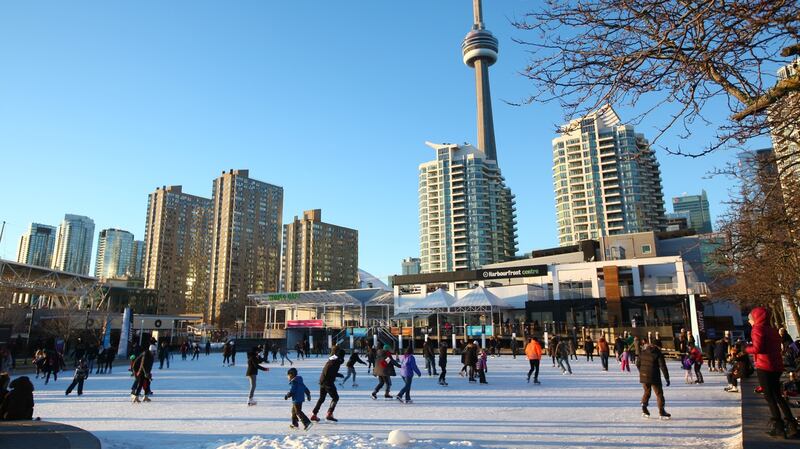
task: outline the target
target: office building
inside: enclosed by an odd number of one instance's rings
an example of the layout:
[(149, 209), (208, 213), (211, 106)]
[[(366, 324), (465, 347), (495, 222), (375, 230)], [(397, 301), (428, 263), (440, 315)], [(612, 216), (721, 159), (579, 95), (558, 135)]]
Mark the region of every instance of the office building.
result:
[(127, 277), (135, 279), (143, 279), (143, 273), (144, 247), (144, 241), (140, 240), (134, 240), (131, 253), (131, 258), (128, 267)]
[(349, 289), (358, 287), (358, 230), (347, 228), (322, 222), (320, 209), (304, 211), (302, 219), (295, 216), (293, 222), (284, 225), (283, 248), (282, 291), (296, 292), (300, 291)]
[[(211, 241), (212, 204), (210, 199), (184, 193), (181, 186), (165, 186), (148, 195), (148, 203), (143, 250), (143, 260), (142, 275), (145, 289), (157, 290), (157, 309), (160, 314), (205, 313), (208, 299)], [(134, 263), (134, 277), (137, 268)], [(134, 255), (139, 251), (133, 250)]]
[(29, 230), (21, 236), (17, 253), (17, 262), (32, 265), (49, 268), (51, 267), (57, 233), (56, 227), (37, 223), (31, 223)]
[(210, 294), (209, 299), (209, 321), (220, 326), (232, 326), (235, 321), (243, 318), (248, 293), (278, 292), (281, 263), (281, 241), (283, 188), (250, 178), (248, 170), (230, 170), (214, 180), (212, 198), (213, 209)]
[(85, 275), (89, 274), (94, 234), (94, 221), (89, 217), (67, 214), (58, 229), (56, 240), (54, 257), (52, 263), (52, 268), (58, 270), (72, 273)]
[(712, 233), (712, 223), (709, 208), (709, 204), (705, 190), (699, 195), (683, 195), (679, 197), (673, 197), (673, 211), (676, 213), (685, 213), (689, 215), (689, 226), (701, 234)]
[(636, 132), (633, 126), (623, 124), (611, 106), (607, 105), (592, 113), (563, 126), (562, 135), (552, 140), (553, 158), (553, 178), (556, 201), (556, 213), (560, 247), (577, 244), (580, 240), (597, 239), (602, 236), (638, 232), (665, 230), (666, 222), (660, 168), (653, 151), (644, 136)]
[(94, 276), (101, 279), (120, 279), (128, 276), (130, 269), (130, 265), (133, 252), (134, 235), (126, 230), (112, 229), (105, 229), (100, 231), (98, 241), (98, 245)]
[(421, 260), (418, 258), (409, 257), (402, 260), (402, 274), (404, 275), (419, 274), (421, 271)]

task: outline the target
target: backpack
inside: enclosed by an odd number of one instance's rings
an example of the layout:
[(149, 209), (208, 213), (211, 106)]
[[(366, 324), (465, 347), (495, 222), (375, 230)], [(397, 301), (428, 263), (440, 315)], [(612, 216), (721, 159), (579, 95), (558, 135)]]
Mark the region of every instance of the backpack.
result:
[(692, 367), (694, 362), (693, 361), (691, 357), (687, 357), (683, 359), (682, 364), (682, 369), (686, 370), (690, 370)]

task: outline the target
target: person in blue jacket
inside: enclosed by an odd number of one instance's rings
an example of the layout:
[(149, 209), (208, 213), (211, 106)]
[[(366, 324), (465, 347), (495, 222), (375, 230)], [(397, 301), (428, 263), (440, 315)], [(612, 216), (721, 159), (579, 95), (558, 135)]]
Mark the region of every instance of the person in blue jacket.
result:
[(311, 395), (310, 391), (305, 385), (301, 376), (299, 376), (296, 368), (290, 368), (287, 373), (291, 390), (285, 396), (285, 400), (292, 399), (291, 423), (290, 428), (294, 429), (298, 428), (299, 421), (303, 422), (304, 430), (308, 430), (313, 424), (302, 410), (304, 399), (311, 400)]
[[(404, 355), (401, 358), (401, 376), (404, 381), (405, 385), (399, 392), (396, 397), (400, 402), (411, 403), (410, 393), (413, 377), (416, 372), (417, 377), (421, 377), (421, 373), (417, 365), (413, 351), (413, 349), (410, 345), (406, 350)], [(405, 396), (405, 401), (403, 401), (403, 396)]]

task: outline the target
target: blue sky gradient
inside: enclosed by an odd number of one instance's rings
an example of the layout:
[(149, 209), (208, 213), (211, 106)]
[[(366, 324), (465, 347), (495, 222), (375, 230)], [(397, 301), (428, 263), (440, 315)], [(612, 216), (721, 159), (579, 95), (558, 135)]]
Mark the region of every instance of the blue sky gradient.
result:
[[(401, 258), (418, 255), (417, 166), (434, 156), (424, 142), (475, 142), (474, 72), (461, 63), (460, 44), (472, 21), (470, 0), (383, 2), (153, 1), (132, 2), (78, 1), (6, 2), (0, 9), (0, 174), (4, 190), (0, 198), (0, 219), (7, 222), (0, 248), (0, 258), (15, 259), (19, 237), (31, 221), (57, 225), (67, 212), (93, 217), (97, 230), (113, 227), (126, 229), (143, 239), (147, 197), (157, 186), (179, 184), (188, 193), (210, 197), (212, 179), (228, 168), (248, 168), (252, 177), (285, 187), (284, 222), (306, 209), (322, 208), (324, 221), (360, 230), (360, 267), (382, 278), (399, 272)], [(556, 104), (509, 106), (535, 91), (519, 73), (526, 65), (527, 49), (511, 41), (511, 37), (536, 38), (513, 29), (509, 20), (532, 8), (534, 1), (486, 2), (483, 9), (487, 26), (500, 40), (500, 59), (490, 70), (499, 163), (517, 200), (520, 252), (557, 245), (552, 181), (551, 140), (564, 115)], [(707, 189), (714, 217), (722, 212), (730, 181), (722, 178), (705, 179), (706, 173), (735, 157), (726, 151), (693, 161), (659, 152), (667, 210), (671, 211), (671, 196)], [(714, 138), (714, 127), (698, 126), (688, 141), (679, 141), (678, 131), (663, 137), (662, 144), (690, 149), (704, 147)], [(637, 126), (637, 131), (653, 136), (658, 114)], [(707, 114), (721, 122), (727, 111), (720, 105)], [(615, 107), (624, 120), (636, 113), (624, 107)], [(764, 140), (751, 143), (750, 149), (771, 145)]]

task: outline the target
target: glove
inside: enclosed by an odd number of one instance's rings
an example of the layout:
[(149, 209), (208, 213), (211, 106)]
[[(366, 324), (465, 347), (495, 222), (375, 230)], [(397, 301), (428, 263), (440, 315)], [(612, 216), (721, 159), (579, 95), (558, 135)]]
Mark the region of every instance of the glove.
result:
[(670, 386), (670, 381), (668, 378), (666, 381), (666, 386)]
[(285, 400), (288, 400), (290, 396), (289, 394), (286, 394), (284, 397)]

